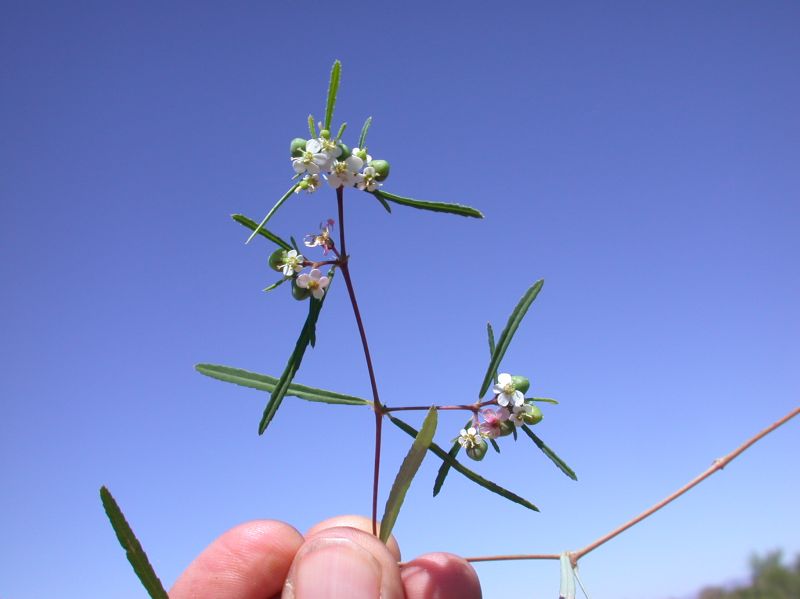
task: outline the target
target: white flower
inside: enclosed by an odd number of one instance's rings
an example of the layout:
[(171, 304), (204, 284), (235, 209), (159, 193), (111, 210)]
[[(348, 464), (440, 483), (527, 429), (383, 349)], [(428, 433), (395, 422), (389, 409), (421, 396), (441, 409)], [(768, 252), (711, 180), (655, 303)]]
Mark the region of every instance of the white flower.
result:
[(533, 410), (533, 406), (529, 404), (524, 403), (521, 405), (515, 406), (512, 413), (509, 418), (516, 426), (521, 426), (526, 423), (524, 416), (532, 414)]
[(284, 276), (288, 277), (295, 273), (300, 272), (303, 267), (304, 257), (295, 250), (291, 250), (287, 252), (285, 260), (282, 266), (282, 271)]
[(306, 142), (306, 147), (301, 156), (291, 158), (293, 168), (297, 174), (301, 174), (307, 172), (312, 175), (316, 175), (322, 170), (328, 170), (332, 158), (326, 153), (321, 151), (322, 147), (318, 139), (311, 139)]
[(377, 173), (373, 167), (367, 166), (361, 174), (357, 175), (357, 181), (356, 185), (360, 190), (372, 192), (378, 189), (381, 185), (375, 177)]
[(345, 161), (335, 161), (330, 170), (328, 181), (331, 186), (336, 189), (341, 186), (350, 187), (356, 183), (358, 171), (363, 167), (363, 160), (355, 155), (351, 155)]
[(338, 158), (342, 154), (342, 149), (334, 140), (321, 137), (316, 140), (319, 143), (321, 151), (327, 155), (328, 155), (331, 160)]
[(305, 190), (308, 193), (312, 193), (318, 189), (321, 185), (321, 181), (319, 175), (315, 174), (307, 174), (298, 184), (295, 190), (295, 193), (300, 193), (301, 190)]
[(497, 396), (497, 403), (504, 407), (510, 405), (513, 407), (521, 406), (524, 402), (524, 396), (522, 392), (516, 390), (511, 374), (506, 373), (501, 373), (498, 377), (498, 383), (493, 386), (493, 391)]
[(368, 164), (372, 161), (372, 157), (367, 154), (366, 150), (359, 148), (355, 148), (351, 151), (353, 155), (357, 156), (363, 160), (364, 164)]
[(296, 281), (297, 287), (305, 288), (309, 290), (315, 299), (321, 300), (330, 281), (327, 276), (322, 276), (320, 270), (315, 268), (311, 270), (309, 274), (302, 274), (297, 277)]
[(484, 442), (477, 430), (473, 427), (469, 427), (468, 429), (461, 429), (459, 436), (456, 440), (463, 448), (468, 449), (478, 446), (484, 443)]

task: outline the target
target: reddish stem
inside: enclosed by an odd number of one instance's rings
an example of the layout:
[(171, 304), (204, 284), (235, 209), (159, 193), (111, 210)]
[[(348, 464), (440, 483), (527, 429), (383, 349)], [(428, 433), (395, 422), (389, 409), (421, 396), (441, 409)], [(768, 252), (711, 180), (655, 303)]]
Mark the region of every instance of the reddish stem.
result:
[(343, 188), (341, 185), (337, 190), (337, 198), (339, 225), (339, 240), (341, 252), (340, 267), (348, 292), (361, 339), (372, 390), (373, 402), (373, 407), (375, 415), (375, 441), (373, 479), (372, 508), (372, 529), (373, 535), (378, 536), (377, 523), (377, 508), (381, 445), (382, 421), (384, 410), (379, 398), (377, 384), (364, 326), (356, 298), (349, 270), (349, 258), (346, 250), (343, 197)]

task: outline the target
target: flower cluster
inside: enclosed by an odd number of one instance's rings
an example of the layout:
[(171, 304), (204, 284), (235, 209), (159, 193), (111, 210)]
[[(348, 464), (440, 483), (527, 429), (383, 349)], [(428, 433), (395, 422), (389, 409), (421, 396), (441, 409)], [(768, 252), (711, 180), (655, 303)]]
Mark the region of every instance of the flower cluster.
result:
[[(292, 279), (292, 294), (295, 299), (302, 300), (306, 299), (310, 296), (321, 300), (330, 282), (330, 278), (324, 275), (317, 266), (323, 264), (330, 264), (330, 262), (316, 263), (308, 261), (297, 249), (288, 250), (280, 248), (272, 253), (269, 259), (270, 267), (283, 274), (284, 279), (267, 289), (271, 289), (286, 280)], [(329, 233), (335, 222), (330, 218), (324, 223), (320, 223), (320, 232), (316, 234), (310, 234), (305, 237), (304, 245), (310, 248), (319, 246), (323, 248), (323, 254), (327, 255), (331, 251), (335, 251), (335, 245)], [(301, 272), (307, 266), (312, 266), (310, 272), (306, 273)]]
[(351, 148), (340, 141), (339, 137), (331, 139), (330, 131), (323, 129), (319, 136), (311, 139), (295, 138), (290, 145), (290, 159), (296, 177), (302, 177), (295, 188), (296, 193), (303, 191), (313, 194), (321, 185), (321, 178), (326, 179), (331, 187), (335, 189), (342, 187), (355, 187), (363, 191), (373, 192), (378, 190), (389, 173), (389, 163), (384, 160), (374, 160), (367, 152), (366, 148)]
[[(520, 376), (513, 376), (507, 373), (500, 373), (497, 378), (497, 382), (493, 388), (494, 398), (484, 404), (489, 406), (475, 413), (472, 426), (461, 430), (459, 436), (454, 440), (465, 449), (468, 456), (475, 460), (482, 460), (487, 450), (487, 439), (491, 440), (512, 434), (516, 437), (516, 428), (525, 425), (535, 425), (543, 419), (541, 409), (530, 400), (524, 397), (531, 384), (527, 378)], [(491, 407), (492, 403), (498, 407)]]

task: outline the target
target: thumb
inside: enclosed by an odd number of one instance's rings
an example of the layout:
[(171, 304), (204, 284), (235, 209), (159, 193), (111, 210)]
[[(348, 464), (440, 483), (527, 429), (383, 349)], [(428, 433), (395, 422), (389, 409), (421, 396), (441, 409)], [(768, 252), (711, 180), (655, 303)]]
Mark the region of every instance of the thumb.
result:
[(380, 540), (362, 530), (346, 527), (336, 527), (322, 530), (306, 539), (297, 553), (290, 569), (281, 599), (404, 599), (403, 588), (396, 559)]

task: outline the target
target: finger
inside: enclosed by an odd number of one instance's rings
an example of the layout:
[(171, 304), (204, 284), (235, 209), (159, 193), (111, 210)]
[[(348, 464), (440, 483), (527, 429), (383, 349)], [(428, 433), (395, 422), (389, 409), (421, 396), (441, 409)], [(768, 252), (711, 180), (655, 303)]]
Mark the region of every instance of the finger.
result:
[(335, 527), (319, 530), (308, 535), (306, 541), (298, 552), (290, 570), (283, 593), (283, 599), (379, 599), (404, 599), (402, 585), (395, 555), (377, 538), (370, 533), (351, 527)]
[[(337, 527), (350, 527), (372, 534), (372, 526), (371, 519), (362, 516), (354, 515), (344, 515), (335, 517), (322, 521), (307, 531), (306, 538), (313, 536), (317, 533), (326, 529)], [(390, 536), (386, 546), (395, 558), (395, 561), (401, 561), (401, 555), (399, 546), (394, 536)], [(378, 523), (378, 531), (380, 528), (380, 523)]]
[(462, 558), (452, 554), (444, 553), (431, 553), (419, 557), (409, 562), (402, 567), (401, 572), (402, 581), (407, 599), (480, 599), (482, 595), (479, 580), (477, 574), (472, 566)]
[(171, 599), (217, 599), (221, 597), (228, 599), (266, 599), (280, 592), (293, 559), (303, 542), (302, 534), (289, 525), (278, 521), (262, 520), (242, 524), (226, 532), (209, 545), (190, 565), (176, 582), (169, 594)]

